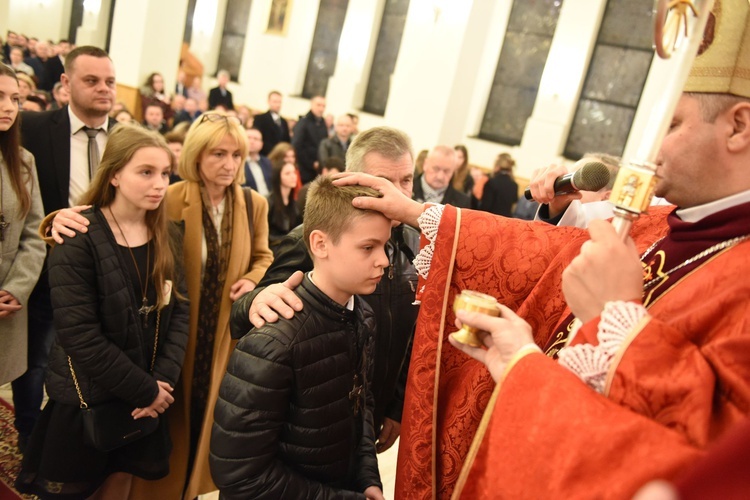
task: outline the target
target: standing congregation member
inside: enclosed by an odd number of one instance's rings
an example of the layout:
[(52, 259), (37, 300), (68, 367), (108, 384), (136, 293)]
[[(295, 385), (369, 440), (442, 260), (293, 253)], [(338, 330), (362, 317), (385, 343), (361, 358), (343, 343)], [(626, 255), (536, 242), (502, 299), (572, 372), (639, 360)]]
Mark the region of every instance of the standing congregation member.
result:
[(301, 179), (303, 184), (310, 182), (318, 175), (317, 169), (318, 157), (318, 149), (321, 142), (328, 137), (328, 131), (323, 116), (326, 105), (326, 99), (322, 96), (316, 96), (311, 99), (311, 108), (309, 112), (301, 118), (294, 128), (292, 143), (296, 152)]
[(231, 76), (227, 70), (219, 70), (217, 76), (217, 87), (210, 89), (208, 97), (208, 105), (211, 110), (219, 106), (224, 107), (226, 111), (234, 110), (234, 107), (232, 93), (227, 88)]
[[(167, 424), (161, 416), (174, 401), (172, 394), (179, 378), (187, 341), (188, 311), (181, 267), (179, 230), (168, 223), (164, 198), (175, 159), (162, 138), (138, 127), (122, 125), (112, 132), (94, 181), (80, 201), (92, 207), (79, 214), (89, 220), (88, 231), (67, 239), (50, 251), (49, 276), (57, 337), (53, 345), (46, 387), (49, 399), (31, 437), (16, 484), (18, 490), (45, 498), (84, 499), (127, 499), (133, 476), (155, 480), (168, 474), (170, 446)], [(139, 439), (121, 442), (125, 425), (133, 425)], [(110, 409), (116, 417), (100, 413)], [(112, 435), (118, 442), (110, 443)]]
[[(403, 224), (394, 226), (386, 246), (389, 263), (386, 274), (372, 294), (362, 297), (374, 311), (377, 319), (377, 333), (375, 337), (374, 372), (371, 385), (374, 398), (374, 425), (377, 438), (377, 450), (380, 454), (390, 448), (399, 436), (406, 378), (409, 367), (409, 347), (418, 310), (414, 302), (417, 280), (417, 273), (412, 262), (419, 246), (419, 232)], [(303, 305), (293, 291), (300, 282), (302, 273), (312, 270), (313, 262), (304, 241), (302, 226), (298, 226), (282, 239), (276, 251), (277, 257), (257, 288), (239, 299), (232, 308), (231, 324), (233, 338), (240, 338), (252, 328), (277, 320), (281, 316), (290, 319)], [(347, 170), (357, 172), (363, 172), (385, 178), (407, 196), (411, 196), (413, 183), (413, 152), (410, 138), (404, 132), (388, 127), (374, 127), (357, 135), (348, 151)]]
[(166, 93), (164, 79), (162, 75), (157, 72), (153, 72), (147, 78), (143, 86), (139, 89), (141, 97), (142, 115), (146, 116), (148, 107), (156, 105), (161, 108), (163, 114), (162, 119), (169, 122), (174, 113), (170, 105), (171, 99)]
[(217, 489), (212, 480), (208, 465), (209, 441), (218, 391), (234, 343), (229, 333), (229, 316), (233, 301), (256, 286), (273, 260), (268, 245), (267, 202), (259, 193), (240, 187), (244, 181), (243, 165), (247, 152), (245, 132), (238, 119), (215, 112), (206, 112), (189, 129), (182, 149), (178, 172), (183, 181), (171, 185), (168, 190), (167, 210), (170, 220), (185, 222), (184, 261), (188, 293), (191, 300), (189, 337), (182, 378), (174, 393), (175, 404), (169, 418), (171, 435), (174, 446), (170, 462), (170, 475), (156, 484), (139, 481), (131, 499), (190, 499)]
[(484, 186), (481, 201), (478, 208), (488, 212), (506, 217), (511, 217), (513, 207), (517, 200), (518, 196), (518, 186), (513, 176), (513, 169), (515, 165), (515, 160), (507, 153), (500, 153), (496, 159), (493, 171), (493, 175)]
[[(750, 6), (746, 0), (726, 0), (712, 15), (717, 25), (694, 64), (656, 158), (657, 178), (654, 192), (677, 207), (653, 207), (635, 223), (625, 243), (607, 221), (590, 221), (589, 231), (522, 222), (446, 206), (425, 207), (404, 198), (386, 182), (358, 175), (348, 181), (376, 187), (385, 197), (355, 200), (357, 208), (381, 208), (386, 215), (415, 225), (419, 221), (433, 250), (419, 255), (418, 267), (426, 278), (422, 304), (451, 304), (456, 291), (469, 289), (494, 295), (502, 305), (500, 318), (465, 312), (455, 315), (448, 307), (423, 308), (414, 343), (396, 492), (404, 497), (528, 498), (630, 498), (643, 483), (656, 478), (671, 479), (702, 456), (706, 449), (735, 425), (745, 421), (750, 407), (750, 283), (737, 278), (750, 272), (750, 50)], [(486, 332), (483, 349), (447, 344), (456, 319)], [(532, 195), (545, 204), (554, 198), (553, 178), (532, 186)]]
[(451, 180), (457, 167), (454, 148), (440, 145), (435, 147), (425, 158), (423, 166), (423, 174), (415, 179), (414, 186), (413, 198), (418, 201), (449, 204), (462, 208), (469, 208), (471, 200), (469, 196), (455, 189), (451, 184)]
[[(65, 59), (65, 73), (60, 77), (63, 87), (70, 95), (69, 105), (57, 110), (38, 113), (28, 112), (22, 114), (21, 133), (23, 144), (35, 157), (40, 190), (45, 214), (75, 205), (82, 194), (87, 190), (105, 147), (109, 128), (114, 122), (107, 117), (115, 99), (115, 76), (114, 65), (105, 51), (91, 46), (81, 46), (68, 53)], [(15, 426), (19, 434), (19, 445), (23, 448), (39, 415), (43, 399), (43, 387), (49, 352), (54, 336), (47, 272), (43, 271), (29, 301), (29, 338), (27, 371), (12, 383), (15, 412)], [(63, 225), (55, 224), (52, 230), (53, 237)], [(73, 236), (74, 232), (66, 229), (64, 235)], [(77, 229), (86, 227), (79, 223)]]
[(7, 65), (0, 63), (0, 246), (2, 250), (0, 261), (0, 335), (3, 347), (0, 357), (0, 385), (14, 380), (26, 370), (28, 329), (27, 324), (28, 300), (41, 271), (45, 254), (44, 242), (35, 234), (44, 214), (33, 156), (21, 147), (20, 140), (19, 106), (20, 98), (18, 82), (14, 71)]
[(253, 122), (253, 126), (262, 132), (263, 146), (260, 152), (261, 155), (268, 156), (275, 146), (281, 142), (291, 143), (291, 138), (289, 133), (290, 129), (287, 120), (281, 116), (282, 96), (278, 91), (271, 91), (268, 96), (268, 111), (255, 116)]
[(351, 143), (353, 127), (352, 118), (345, 114), (338, 117), (335, 122), (334, 129), (335, 131), (333, 135), (321, 141), (318, 152), (319, 165), (325, 164), (329, 158), (336, 157), (345, 162), (346, 152)]
[(305, 307), (293, 317), (268, 324), (245, 335), (237, 344), (220, 388), (211, 443), (210, 470), (226, 500), (298, 498), (303, 499), (383, 499), (375, 449), (370, 386), (373, 366), (374, 314), (357, 294), (372, 294), (389, 263), (384, 247), (390, 235), (391, 222), (379, 213), (357, 210), (350, 203), (355, 196), (375, 196), (377, 192), (359, 187), (336, 188), (329, 177), (322, 177), (311, 185), (304, 228), (305, 240), (314, 261), (314, 268), (296, 290)]
[[(252, 127), (246, 129), (246, 135), (248, 142), (248, 156), (245, 162), (244, 171), (246, 181), (245, 185), (255, 190), (263, 196), (267, 196), (270, 192), (272, 185), (271, 179), (272, 173), (272, 168), (271, 161), (260, 153), (263, 147), (263, 140), (261, 132), (256, 128)], [(295, 187), (297, 175), (295, 166)]]
[(286, 163), (280, 166), (273, 166), (272, 171), (271, 184), (272, 188), (267, 197), (269, 207), (268, 211), (269, 223), (269, 247), (275, 252), (282, 238), (302, 222), (295, 198), (295, 194), (297, 190), (297, 173), (294, 164)]

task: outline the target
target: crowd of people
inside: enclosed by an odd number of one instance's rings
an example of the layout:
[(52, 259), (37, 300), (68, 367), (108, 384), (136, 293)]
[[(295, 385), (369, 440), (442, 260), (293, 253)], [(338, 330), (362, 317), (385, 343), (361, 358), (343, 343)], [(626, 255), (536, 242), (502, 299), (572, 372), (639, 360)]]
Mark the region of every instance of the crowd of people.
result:
[[(750, 8), (744, 0), (730, 0), (722, 7), (736, 13), (716, 20), (717, 35), (698, 58), (657, 156), (656, 194), (673, 206), (653, 207), (623, 235), (605, 220), (613, 214), (607, 201), (620, 159), (601, 153), (586, 154), (612, 171), (610, 183), (597, 192), (556, 193), (554, 183), (568, 170), (559, 164), (537, 170), (529, 186), (535, 206), (520, 201), (512, 156), (499, 153), (491, 173), (470, 164), (467, 147), (438, 145), (415, 156), (408, 133), (385, 126), (358, 131), (356, 114), (327, 119), (325, 96), (311, 98), (311, 110), (294, 124), (282, 116), (282, 94), (269, 92), (267, 112), (256, 114), (235, 102), (224, 70), (208, 93), (181, 71), (174, 92), (167, 91), (162, 74), (151, 72), (142, 88), (139, 114), (116, 103), (115, 63), (102, 48), (66, 44), (39, 64), (48, 44), (9, 32), (0, 69), (0, 277), (1, 383), (11, 382), (22, 466), (15, 484), (19, 492), (60, 499), (194, 498), (219, 488), (222, 498), (384, 498), (376, 457), (401, 438), (396, 493), (398, 498), (622, 498), (638, 494), (644, 499), (689, 498), (694, 491), (737, 499), (748, 487), (746, 476), (706, 466), (714, 460), (747, 459), (748, 446), (726, 446), (727, 435), (747, 440), (750, 388), (747, 283), (736, 278), (748, 269), (750, 181), (750, 85), (746, 39), (750, 29)], [(450, 308), (462, 289), (485, 293), (499, 300), (498, 316)], [(466, 345), (450, 334), (455, 326), (474, 327), (481, 345)], [(53, 107), (36, 88), (57, 90), (64, 100)], [(55, 57), (63, 68), (54, 82), (51, 61)]]

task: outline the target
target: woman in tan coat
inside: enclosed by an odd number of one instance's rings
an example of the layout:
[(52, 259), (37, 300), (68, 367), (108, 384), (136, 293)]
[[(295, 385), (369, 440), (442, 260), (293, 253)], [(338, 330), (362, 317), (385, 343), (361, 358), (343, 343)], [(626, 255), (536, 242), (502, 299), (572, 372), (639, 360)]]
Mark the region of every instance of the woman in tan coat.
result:
[[(175, 390), (175, 401), (169, 415), (170, 432), (174, 446), (170, 459), (170, 475), (159, 482), (138, 481), (130, 498), (168, 500), (182, 498), (190, 499), (216, 489), (211, 479), (208, 463), (209, 442), (218, 390), (234, 345), (229, 333), (229, 318), (232, 301), (255, 287), (273, 260), (268, 245), (268, 209), (266, 199), (253, 191), (245, 192), (241, 186), (244, 182), (243, 164), (247, 153), (245, 133), (237, 118), (210, 111), (202, 115), (191, 127), (186, 137), (177, 172), (184, 181), (169, 186), (167, 198), (167, 208), (170, 219), (184, 222), (184, 264), (190, 304), (190, 330), (182, 377)], [(248, 210), (246, 202), (249, 198), (253, 209)], [(252, 227), (248, 222), (252, 213)]]

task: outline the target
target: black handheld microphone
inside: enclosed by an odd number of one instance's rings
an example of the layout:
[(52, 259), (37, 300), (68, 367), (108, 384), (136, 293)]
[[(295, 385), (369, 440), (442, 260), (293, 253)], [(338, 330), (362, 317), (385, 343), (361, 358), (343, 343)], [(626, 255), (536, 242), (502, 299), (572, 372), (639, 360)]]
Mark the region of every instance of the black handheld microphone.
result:
[[(566, 174), (557, 178), (554, 183), (555, 193), (557, 195), (569, 194), (575, 192), (583, 190), (588, 191), (598, 191), (603, 188), (609, 183), (610, 177), (610, 172), (606, 165), (598, 161), (591, 161), (586, 163), (579, 169), (572, 173)], [(532, 200), (530, 188), (526, 188), (524, 195), (527, 200)]]

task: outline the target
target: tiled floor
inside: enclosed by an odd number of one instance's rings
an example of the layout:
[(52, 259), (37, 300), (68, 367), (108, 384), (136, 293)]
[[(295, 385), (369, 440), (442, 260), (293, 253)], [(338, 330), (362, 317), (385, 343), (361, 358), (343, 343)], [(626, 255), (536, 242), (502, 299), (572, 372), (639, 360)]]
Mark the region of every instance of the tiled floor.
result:
[[(384, 495), (386, 499), (392, 499), (395, 485), (396, 467), (397, 453), (399, 441), (396, 441), (395, 445), (383, 454), (378, 455), (381, 477), (383, 484)], [(0, 386), (0, 398), (4, 399), (7, 401), (12, 401), (12, 395), (10, 385)], [(201, 496), (201, 500), (218, 500), (218, 492), (213, 493)]]

